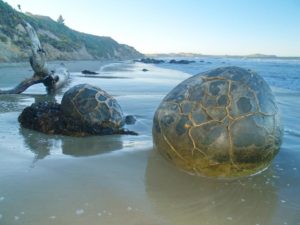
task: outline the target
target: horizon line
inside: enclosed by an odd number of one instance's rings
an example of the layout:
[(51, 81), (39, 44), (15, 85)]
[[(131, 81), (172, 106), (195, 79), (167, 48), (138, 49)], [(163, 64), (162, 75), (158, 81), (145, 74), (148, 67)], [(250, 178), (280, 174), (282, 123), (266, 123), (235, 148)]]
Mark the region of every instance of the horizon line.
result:
[(156, 52), (152, 53), (143, 53), (141, 54), (148, 55), (186, 55), (186, 56), (190, 55), (209, 56), (215, 56), (234, 57), (245, 57), (262, 58), (300, 58), (300, 55), (294, 56), (290, 55), (286, 55), (268, 54), (261, 53), (245, 54), (211, 54), (192, 52)]

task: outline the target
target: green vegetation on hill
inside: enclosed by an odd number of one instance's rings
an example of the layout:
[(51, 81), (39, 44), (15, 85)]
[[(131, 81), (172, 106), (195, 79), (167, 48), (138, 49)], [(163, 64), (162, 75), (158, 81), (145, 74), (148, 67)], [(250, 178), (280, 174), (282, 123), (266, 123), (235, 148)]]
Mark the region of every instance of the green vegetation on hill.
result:
[(83, 33), (70, 29), (62, 23), (59, 23), (46, 16), (33, 15), (29, 13), (24, 14), (15, 10), (9, 5), (1, 0), (0, 1), (0, 48), (4, 50), (0, 54), (0, 61), (14, 61), (23, 60), (28, 57), (30, 49), (29, 47), (30, 43), (26, 33), (21, 24), (21, 20), (23, 19), (31, 24), (37, 32), (43, 46), (48, 54), (48, 58), (53, 60), (58, 59), (72, 60), (73, 59), (126, 59), (142, 57), (142, 54), (138, 52), (133, 48), (129, 46), (121, 44), (109, 37), (97, 36)]
[(5, 38), (2, 40), (7, 40), (7, 37), (12, 38), (15, 32), (14, 28), (17, 26), (20, 20), (20, 18), (17, 12), (14, 10), (7, 4), (0, 0), (0, 29), (1, 27), (0, 37)]

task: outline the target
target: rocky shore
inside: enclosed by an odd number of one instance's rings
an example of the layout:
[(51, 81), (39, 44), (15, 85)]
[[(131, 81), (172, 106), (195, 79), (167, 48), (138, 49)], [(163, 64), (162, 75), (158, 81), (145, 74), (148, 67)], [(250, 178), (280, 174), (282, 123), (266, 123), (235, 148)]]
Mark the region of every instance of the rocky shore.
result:
[(141, 58), (143, 59), (135, 60), (133, 61), (138, 62), (139, 62), (147, 64), (159, 64), (163, 63), (178, 64), (186, 64), (195, 63), (195, 61), (193, 60), (187, 60), (181, 59), (183, 60), (178, 60), (172, 59), (168, 61), (166, 60), (157, 59), (153, 58)]

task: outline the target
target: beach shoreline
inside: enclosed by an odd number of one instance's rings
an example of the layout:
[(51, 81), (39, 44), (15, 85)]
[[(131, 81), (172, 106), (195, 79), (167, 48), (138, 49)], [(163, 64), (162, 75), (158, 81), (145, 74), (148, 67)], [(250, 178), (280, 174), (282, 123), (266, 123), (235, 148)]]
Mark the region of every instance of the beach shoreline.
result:
[[(298, 153), (299, 139), (298, 129), (300, 110), (297, 106), (300, 100), (300, 91), (278, 87), (274, 89), (282, 115), (285, 128), (283, 145), (278, 155), (267, 170), (254, 176), (233, 180), (208, 179), (189, 175), (172, 166), (152, 149), (152, 121), (155, 110), (164, 96), (181, 81), (191, 76), (192, 72), (207, 70), (225, 64), (218, 60), (209, 64), (184, 66), (177, 71), (178, 65), (168, 68), (129, 61), (99, 65), (95, 62), (73, 62), (65, 64), (71, 70), (71, 82), (55, 98), (59, 102), (64, 92), (70, 87), (80, 83), (88, 83), (101, 87), (117, 99), (124, 113), (136, 116), (138, 123), (127, 128), (139, 132), (139, 136), (119, 135), (78, 138), (44, 134), (21, 128), (16, 119), (22, 109), (34, 102), (47, 99), (45, 89), (42, 85), (33, 86), (21, 95), (0, 96), (0, 181), (0, 224), (6, 225), (17, 224), (48, 225), (52, 224), (97, 225), (101, 224), (124, 225), (140, 224), (179, 225), (183, 224), (198, 225), (201, 220), (203, 224), (246, 225), (260, 224), (268, 225), (299, 224), (300, 157)], [(17, 79), (22, 79), (28, 74), (27, 65), (4, 67), (0, 67), (0, 73), (6, 75), (1, 77), (1, 87), (11, 87)], [(278, 70), (278, 64), (245, 62), (237, 62), (237, 64), (255, 68), (260, 72)], [(299, 64), (291, 64), (295, 71), (290, 73), (290, 64), (280, 64), (281, 72), (291, 76), (291, 82), (286, 81), (284, 85), (292, 83), (295, 72), (300, 71)], [(100, 73), (94, 76), (85, 76), (80, 73), (84, 69), (92, 70)], [(270, 80), (276, 84), (280, 83), (276, 76)], [(234, 62), (228, 59), (227, 65)]]

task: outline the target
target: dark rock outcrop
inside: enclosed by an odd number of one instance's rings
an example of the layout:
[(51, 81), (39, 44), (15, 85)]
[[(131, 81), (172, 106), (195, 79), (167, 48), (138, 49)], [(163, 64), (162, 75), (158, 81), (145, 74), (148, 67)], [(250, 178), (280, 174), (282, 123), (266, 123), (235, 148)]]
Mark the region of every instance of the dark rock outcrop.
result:
[(195, 61), (191, 60), (177, 60), (173, 59), (168, 62), (171, 64), (186, 64), (195, 63)]
[(92, 71), (88, 70), (84, 70), (80, 73), (84, 74), (93, 75), (99, 74), (99, 73)]
[(143, 58), (139, 60), (135, 60), (135, 62), (139, 62), (147, 64), (155, 64), (166, 63), (164, 62), (166, 61), (157, 59), (151, 58)]
[(23, 127), (39, 131), (45, 133), (50, 134), (61, 133), (63, 129), (64, 125), (62, 116), (61, 111), (60, 104), (51, 102), (40, 102), (38, 103), (33, 103), (30, 107), (26, 107), (20, 115), (18, 119), (18, 120), (21, 124)]

